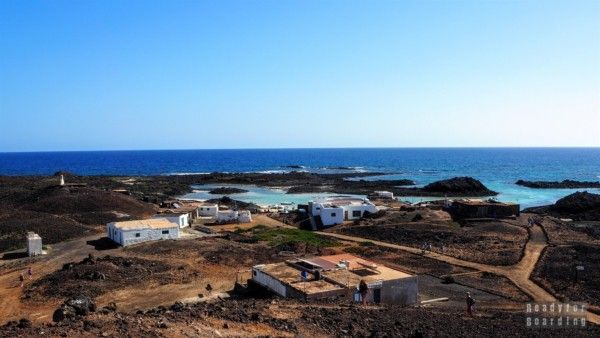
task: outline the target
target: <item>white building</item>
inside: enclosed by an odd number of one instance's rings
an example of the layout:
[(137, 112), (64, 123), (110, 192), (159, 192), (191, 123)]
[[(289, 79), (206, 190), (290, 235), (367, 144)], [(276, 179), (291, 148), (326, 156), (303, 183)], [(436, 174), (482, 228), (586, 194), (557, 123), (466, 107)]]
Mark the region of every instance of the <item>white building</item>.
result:
[(217, 215), (215, 219), (217, 223), (248, 223), (252, 222), (251, 213), (247, 210), (239, 210), (241, 211), (233, 210), (218, 210)]
[(163, 218), (161, 219), (166, 219), (176, 224), (181, 228), (183, 228), (189, 226), (189, 214), (187, 213), (165, 213), (163, 214), (158, 214), (154, 216), (153, 217), (153, 218), (158, 219)]
[(126, 246), (147, 241), (150, 241), (164, 239), (174, 239), (179, 238), (179, 225), (163, 218), (158, 218), (154, 219), (138, 220), (118, 222), (112, 222), (107, 224), (107, 234), (110, 239), (122, 246)]
[(218, 204), (202, 204), (198, 209), (198, 214), (199, 216), (210, 217), (216, 217), (219, 211), (219, 209)]
[(386, 199), (394, 199), (394, 195), (392, 192), (386, 191), (376, 191), (372, 194), (373, 198)]
[(33, 256), (42, 255), (43, 253), (42, 238), (37, 234), (32, 232), (28, 232), (27, 235), (27, 248), (28, 256)]
[(317, 201), (310, 201), (308, 204), (308, 211), (312, 217), (319, 215), (324, 226), (330, 226), (340, 224), (346, 221), (359, 219), (364, 216), (365, 212), (374, 213), (378, 211), (377, 207), (367, 199), (354, 198), (348, 197), (335, 197)]

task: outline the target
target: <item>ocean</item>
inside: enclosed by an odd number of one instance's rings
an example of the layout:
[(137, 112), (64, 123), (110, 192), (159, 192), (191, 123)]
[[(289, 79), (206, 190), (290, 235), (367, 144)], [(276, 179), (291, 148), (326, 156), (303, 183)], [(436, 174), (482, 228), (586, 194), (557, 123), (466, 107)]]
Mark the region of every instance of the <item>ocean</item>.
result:
[[(385, 175), (367, 179), (394, 178), (405, 178), (414, 180), (419, 186), (438, 180), (459, 176), (470, 176), (480, 180), (491, 189), (500, 192), (498, 200), (519, 202), (524, 207), (552, 203), (558, 199), (575, 191), (570, 189), (532, 189), (518, 186), (513, 183), (518, 179), (533, 180), (561, 180), (566, 179), (600, 181), (600, 148), (363, 148), (345, 149), (265, 149), (114, 151), (56, 152), (0, 153), (0, 175), (50, 175), (60, 170), (82, 175), (178, 175), (217, 172), (282, 172), (296, 170), (324, 173), (343, 172), (381, 172)], [(239, 198), (261, 204), (270, 204), (284, 201), (301, 202), (312, 197), (303, 195), (286, 195), (279, 191), (264, 191), (257, 188), (246, 195)], [(198, 191), (187, 196), (191, 198), (202, 196), (202, 187), (196, 187)], [(600, 189), (584, 189), (591, 192), (600, 193)], [(413, 202), (424, 198), (405, 198)], [(302, 166), (302, 169), (292, 169), (287, 166)]]

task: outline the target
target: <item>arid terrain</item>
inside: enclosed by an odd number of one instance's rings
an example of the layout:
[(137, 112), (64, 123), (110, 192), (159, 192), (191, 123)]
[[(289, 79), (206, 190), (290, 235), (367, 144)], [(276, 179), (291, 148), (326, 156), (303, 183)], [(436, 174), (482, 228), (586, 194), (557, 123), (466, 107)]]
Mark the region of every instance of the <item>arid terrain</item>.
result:
[[(5, 325), (0, 327), (0, 336), (184, 336), (424, 336), (557, 335), (598, 336), (598, 315), (589, 312), (590, 327), (576, 331), (548, 330), (538, 331), (525, 327), (524, 304), (533, 301), (586, 301), (595, 312), (599, 301), (597, 278), (599, 238), (595, 222), (566, 222), (548, 215), (523, 214), (518, 218), (458, 222), (438, 206), (409, 206), (403, 203), (378, 201), (378, 205), (389, 205), (389, 210), (322, 231), (299, 230), (303, 219), (296, 214), (254, 214), (252, 223), (215, 225), (198, 223), (180, 239), (142, 243), (124, 248), (117, 247), (104, 237), (104, 222), (149, 217), (159, 208), (146, 193), (133, 189), (127, 193), (112, 191), (131, 181), (121, 178), (82, 178), (84, 185), (57, 188), (53, 177), (44, 179), (20, 178), (3, 180), (13, 182), (0, 188), (5, 208), (0, 215), (3, 251), (0, 262), (0, 317)], [(291, 257), (306, 257), (338, 253), (350, 253), (410, 274), (419, 275), (419, 305), (405, 307), (371, 304), (363, 306), (342, 298), (306, 302), (275, 297), (246, 284), (252, 265), (285, 261)], [(48, 255), (31, 258), (24, 257), (17, 248), (23, 248), (22, 236), (26, 230), (36, 231), (44, 237)], [(75, 300), (85, 300), (93, 310), (67, 317), (62, 316)], [(477, 301), (475, 316), (466, 315), (464, 296), (469, 291)], [(575, 265), (583, 265), (586, 270), (576, 277), (573, 271)], [(19, 285), (19, 274), (26, 276), (23, 287)], [(431, 244), (431, 251), (422, 249), (423, 243)], [(532, 217), (537, 221), (531, 228), (527, 223)], [(199, 232), (199, 228), (209, 228), (211, 234)], [(26, 272), (30, 267), (33, 273), (30, 280)], [(19, 223), (21, 216), (29, 221)]]

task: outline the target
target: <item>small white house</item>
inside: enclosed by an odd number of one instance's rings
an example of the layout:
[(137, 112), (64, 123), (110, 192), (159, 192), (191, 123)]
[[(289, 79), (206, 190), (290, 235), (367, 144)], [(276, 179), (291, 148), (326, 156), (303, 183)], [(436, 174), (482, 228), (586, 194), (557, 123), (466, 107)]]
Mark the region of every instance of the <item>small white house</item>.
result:
[(219, 209), (218, 204), (202, 204), (198, 209), (198, 214), (199, 216), (210, 217), (216, 217), (219, 211)]
[(367, 199), (354, 198), (348, 197), (334, 197), (318, 201), (310, 201), (308, 204), (308, 210), (311, 216), (319, 216), (324, 226), (330, 226), (340, 224), (346, 221), (359, 219), (364, 216), (365, 212), (374, 213), (378, 211), (377, 207)]
[(217, 223), (233, 223), (231, 222), (239, 223), (248, 223), (252, 222), (251, 213), (247, 210), (239, 210), (241, 211), (233, 210), (219, 210), (215, 219)]
[(153, 218), (158, 219), (163, 218), (161, 219), (166, 219), (176, 224), (181, 228), (183, 228), (189, 226), (189, 214), (187, 213), (165, 213), (163, 214), (158, 214), (154, 216), (153, 217)]
[(42, 238), (37, 234), (32, 232), (28, 232), (27, 235), (27, 248), (28, 256), (33, 256), (42, 255), (43, 253)]
[(107, 234), (110, 239), (122, 246), (126, 246), (147, 241), (150, 241), (164, 239), (177, 239), (180, 235), (179, 225), (164, 218), (156, 218), (154, 219), (138, 220), (118, 222), (112, 222), (107, 224)]

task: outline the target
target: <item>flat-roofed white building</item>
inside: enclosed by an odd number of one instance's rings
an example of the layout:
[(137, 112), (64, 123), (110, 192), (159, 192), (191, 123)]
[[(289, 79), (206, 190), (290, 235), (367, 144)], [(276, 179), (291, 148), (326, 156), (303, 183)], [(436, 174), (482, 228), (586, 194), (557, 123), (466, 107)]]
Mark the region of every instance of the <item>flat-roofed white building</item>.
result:
[(163, 218), (161, 219), (166, 219), (176, 224), (181, 228), (183, 228), (189, 226), (189, 214), (187, 213), (164, 213), (162, 214), (158, 214), (154, 216), (153, 217), (153, 218), (158, 219)]
[(42, 239), (38, 234), (32, 232), (28, 232), (27, 235), (27, 248), (28, 256), (34, 256), (41, 255), (43, 254), (43, 250)]
[(340, 224), (346, 221), (359, 219), (364, 216), (365, 212), (372, 213), (376, 213), (378, 210), (376, 206), (366, 198), (365, 199), (349, 197), (334, 197), (316, 201), (310, 201), (308, 204), (308, 210), (311, 216), (319, 216), (323, 225), (326, 226), (330, 226)]
[(358, 290), (360, 284), (363, 280), (369, 289), (365, 296), (368, 302), (407, 305), (418, 303), (418, 276), (409, 274), (348, 254), (338, 254), (340, 255), (323, 256), (301, 259), (294, 259), (278, 263), (257, 265), (252, 268), (252, 280), (256, 283), (283, 297), (305, 299), (315, 299), (335, 297), (351, 297), (355, 301), (360, 302), (362, 297)]
[(107, 234), (110, 239), (122, 246), (126, 246), (147, 241), (150, 241), (164, 239), (177, 239), (180, 235), (179, 225), (164, 218), (157, 218), (153, 219), (138, 220), (118, 222), (112, 222), (107, 224)]
[(240, 211), (234, 210), (219, 210), (216, 217), (216, 223), (229, 223), (233, 222), (238, 223), (248, 223), (252, 222), (251, 213), (247, 210), (238, 210)]

